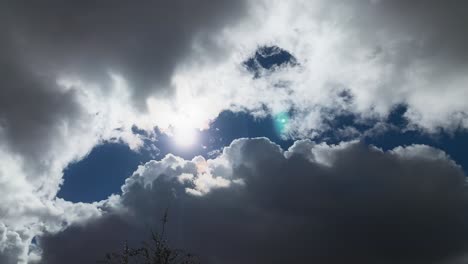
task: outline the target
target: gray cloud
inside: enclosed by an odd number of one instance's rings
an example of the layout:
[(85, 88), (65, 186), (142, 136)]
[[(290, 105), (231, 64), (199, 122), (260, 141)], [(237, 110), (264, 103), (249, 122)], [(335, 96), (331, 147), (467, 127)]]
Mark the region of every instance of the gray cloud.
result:
[[(43, 263), (88, 263), (100, 258), (104, 252), (118, 248), (125, 239), (137, 244), (157, 222), (165, 208), (169, 206), (170, 220), (167, 231), (174, 245), (198, 254), (206, 263), (302, 263), (306, 262), (337, 263), (349, 262), (358, 263), (445, 263), (463, 254), (468, 240), (467, 210), (468, 203), (463, 171), (442, 152), (425, 146), (411, 146), (386, 152), (358, 143), (344, 143), (338, 146), (316, 145), (309, 141), (298, 141), (287, 153), (266, 139), (242, 139), (232, 143), (218, 159), (205, 161), (200, 159), (186, 161), (173, 157), (141, 166), (125, 183), (118, 212), (80, 226), (73, 226), (61, 233), (41, 238), (40, 244), (44, 251)], [(218, 171), (232, 184), (228, 187), (217, 187), (201, 197), (187, 192), (187, 188), (197, 188), (197, 180), (180, 182), (179, 174), (194, 174), (196, 179), (201, 177), (201, 171)], [(233, 184), (241, 178), (244, 184)], [(198, 167), (198, 174), (194, 173), (194, 167)]]
[[(397, 1), (379, 0), (375, 4), (362, 8), (361, 12), (372, 15), (356, 16), (354, 21), (358, 22), (358, 28), (365, 30), (374, 31), (375, 35), (379, 33), (371, 29), (374, 27), (380, 29), (386, 29), (396, 33), (411, 35), (414, 39), (414, 48), (421, 48), (410, 55), (414, 58), (419, 56), (438, 57), (442, 55), (449, 56), (452, 61), (459, 61), (465, 63), (468, 58), (468, 53), (464, 48), (468, 42), (468, 38), (465, 34), (461, 34), (464, 26), (468, 25), (468, 19), (464, 14), (468, 7), (467, 3), (461, 3), (455, 0), (451, 0), (442, 2), (433, 0), (429, 1), (419, 0), (411, 1), (395, 0)], [(392, 38), (387, 41), (391, 42)]]
[(26, 158), (26, 162), (33, 166), (29, 169), (43, 171), (45, 168), (41, 168), (41, 156), (52, 150), (53, 141), (63, 133), (59, 130), (67, 127), (72, 128), (79, 121), (83, 113), (73, 90), (61, 90), (53, 79), (47, 76), (42, 76), (15, 61), (16, 53), (12, 52), (11, 54), (0, 54), (0, 71), (5, 75), (0, 82), (0, 136), (11, 152), (22, 155)]
[(216, 1), (206, 0), (194, 2), (181, 0), (173, 1), (147, 1), (136, 3), (125, 1), (92, 1), (68, 2), (51, 0), (39, 3), (33, 3), (26, 1), (7, 1), (2, 6), (2, 24), (6, 24), (9, 39), (22, 53), (22, 57), (38, 71), (48, 73), (54, 76), (69, 75), (105, 83), (109, 71), (122, 75), (129, 82), (134, 97), (138, 102), (134, 105), (145, 108), (145, 98), (158, 92), (168, 93), (172, 74), (178, 64), (195, 50), (196, 43), (209, 45), (204, 47), (211, 50), (210, 54), (194, 54), (194, 56), (213, 56), (214, 46), (210, 46), (214, 32), (235, 21), (245, 12), (245, 1)]

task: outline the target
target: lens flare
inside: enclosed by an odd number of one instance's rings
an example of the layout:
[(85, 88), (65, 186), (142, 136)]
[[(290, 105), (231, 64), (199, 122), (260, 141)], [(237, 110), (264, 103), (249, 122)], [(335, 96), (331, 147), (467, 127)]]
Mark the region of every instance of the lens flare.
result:
[(274, 125), (276, 133), (280, 136), (284, 135), (286, 133), (290, 118), (289, 114), (286, 112), (281, 112), (277, 114), (276, 114), (273, 119), (274, 121)]

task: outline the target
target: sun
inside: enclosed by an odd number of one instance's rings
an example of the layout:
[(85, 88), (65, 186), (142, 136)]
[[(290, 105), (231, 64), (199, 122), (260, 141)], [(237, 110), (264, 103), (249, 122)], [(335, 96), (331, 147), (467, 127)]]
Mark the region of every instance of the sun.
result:
[(198, 136), (197, 131), (196, 129), (184, 127), (179, 127), (181, 128), (175, 128), (173, 132), (173, 139), (176, 145), (180, 146), (181, 147), (190, 147), (194, 145), (198, 140)]

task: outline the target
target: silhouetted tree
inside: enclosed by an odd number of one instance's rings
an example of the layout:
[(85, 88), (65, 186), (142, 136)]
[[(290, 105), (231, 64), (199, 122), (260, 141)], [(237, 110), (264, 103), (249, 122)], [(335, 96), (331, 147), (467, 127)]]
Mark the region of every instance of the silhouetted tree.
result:
[(162, 219), (162, 228), (160, 234), (151, 230), (151, 238), (147, 241), (143, 242), (141, 247), (135, 248), (130, 248), (127, 241), (124, 242), (124, 245), (121, 253), (107, 253), (104, 260), (97, 262), (104, 264), (194, 264), (199, 263), (194, 255), (187, 253), (182, 250), (172, 248), (165, 237), (165, 229), (168, 219), (168, 211), (166, 209)]

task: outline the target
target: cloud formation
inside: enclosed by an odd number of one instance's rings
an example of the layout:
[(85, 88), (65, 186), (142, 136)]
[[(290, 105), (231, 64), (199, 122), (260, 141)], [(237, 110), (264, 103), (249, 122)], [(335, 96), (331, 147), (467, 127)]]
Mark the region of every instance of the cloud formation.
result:
[[(6, 45), (5, 54), (13, 54), (12, 58), (23, 67), (27, 66), (30, 77), (35, 75), (46, 76), (51, 82), (58, 80), (91, 97), (82, 102), (85, 109), (103, 108), (117, 116), (118, 106), (125, 108), (125, 112), (134, 113), (121, 116), (119, 122), (131, 121), (146, 130), (155, 126), (182, 125), (188, 122), (190, 126), (204, 127), (223, 110), (247, 110), (257, 114), (274, 113), (292, 110), (297, 114), (290, 127), (290, 133), (297, 137), (309, 136), (324, 129), (323, 119), (346, 111), (365, 118), (384, 118), (396, 105), (403, 104), (409, 106), (406, 115), (412, 125), (432, 132), (440, 128), (453, 129), (466, 127), (466, 104), (461, 100), (466, 94), (466, 39), (462, 30), (468, 23), (464, 15), (465, 5), (457, 1), (346, 1), (308, 1), (291, 1), (287, 3), (255, 1), (205, 1), (194, 4), (182, 1), (141, 3), (136, 5), (122, 1), (114, 2), (65, 4), (59, 1), (48, 1), (39, 5), (15, 1), (4, 5), (2, 17), (5, 34), (2, 38)], [(274, 73), (253, 80), (242, 64), (257, 52), (257, 47), (276, 45), (290, 52), (301, 67), (281, 67)], [(111, 96), (116, 86), (112, 76), (121, 78), (125, 96)], [(344, 91), (348, 95), (347, 100), (342, 96)]]
[[(43, 263), (87, 263), (103, 257), (103, 252), (119, 249), (125, 239), (137, 243), (148, 235), (148, 230), (155, 227), (162, 212), (169, 206), (169, 222), (167, 231), (173, 244), (197, 254), (207, 263), (269, 263), (300, 262), (341, 263), (345, 261), (364, 263), (453, 263), (465, 253), (468, 236), (467, 196), (463, 172), (447, 155), (436, 149), (422, 145), (400, 147), (388, 152), (357, 142), (349, 142), (334, 146), (298, 140), (287, 152), (265, 138), (235, 140), (217, 159), (209, 160), (198, 157), (190, 161), (169, 155), (160, 161), (152, 161), (142, 166), (124, 183), (122, 195), (104, 217), (71, 227), (60, 233), (40, 238), (40, 245), (43, 250)], [(207, 186), (206, 182), (210, 182), (207, 192), (194, 192)]]
[(197, 41), (205, 43), (207, 47), (212, 40), (212, 33), (235, 21), (245, 10), (245, 1), (214, 1), (208, 0), (195, 3), (190, 1), (152, 1), (135, 4), (124, 1), (83, 1), (76, 3), (50, 0), (40, 4), (23, 1), (12, 1), (4, 4), (2, 19), (7, 25), (8, 40), (24, 53), (25, 60), (44, 73), (48, 73), (55, 77), (63, 75), (71, 75), (83, 79), (103, 81), (108, 77), (108, 71), (124, 76), (132, 89), (132, 96), (139, 101), (135, 105), (144, 107), (146, 98), (158, 91), (169, 89), (171, 76), (177, 65), (193, 52)]
[[(0, 5), (0, 72), (0, 189), (0, 253), (11, 262), (26, 262), (32, 238), (44, 232), (55, 232), (74, 222), (100, 216), (100, 204), (73, 204), (54, 198), (62, 181), (62, 171), (69, 163), (81, 159), (96, 145), (107, 140), (122, 140), (135, 150), (142, 145), (141, 138), (130, 131), (133, 125), (151, 132), (156, 127), (205, 128), (222, 110), (245, 111), (257, 116), (293, 112), (285, 129), (292, 138), (313, 137), (330, 128), (323, 122), (346, 112), (355, 115), (361, 120), (383, 120), (396, 105), (406, 105), (409, 126), (433, 133), (442, 128), (450, 131), (467, 127), (467, 38), (464, 30), (468, 25), (466, 14), (467, 5), (456, 0), (442, 1), (433, 0), (305, 1), (154, 1), (136, 4), (125, 1), (81, 1), (77, 3), (48, 0), (40, 3), (21, 1), (3, 1)], [(217, 192), (250, 186), (245, 175), (238, 182), (224, 176), (232, 174), (232, 168), (219, 165), (212, 176), (190, 177), (190, 169), (179, 181), (185, 184), (194, 181), (186, 196), (209, 197)], [(278, 46), (296, 58), (295, 66), (283, 64), (255, 79), (244, 65), (263, 46)], [(424, 152), (419, 147), (402, 149), (391, 155), (404, 156), (406, 152), (425, 156)], [(256, 164), (256, 156), (246, 154), (252, 161), (237, 157), (242, 164)], [(326, 164), (334, 164), (325, 156), (320, 156)]]
[[(245, 109), (260, 114), (264, 112), (276, 114), (285, 111), (293, 110), (296, 117), (290, 125), (291, 134), (298, 137), (309, 136), (326, 128), (322, 121), (344, 113), (352, 113), (363, 119), (384, 119), (395, 106), (403, 104), (409, 107), (405, 115), (411, 125), (432, 133), (441, 128), (449, 130), (466, 127), (466, 104), (462, 99), (466, 94), (466, 52), (463, 47), (468, 42), (462, 31), (468, 22), (462, 11), (467, 7), (455, 1), (444, 2), (436, 1), (383, 1), (295, 1), (284, 3), (279, 1), (251, 6), (255, 15), (238, 26), (233, 26), (225, 37), (225, 43), (233, 43), (242, 38), (242, 45), (233, 48), (235, 54), (224, 64), (188, 69), (176, 73), (175, 84), (186, 100), (203, 103), (215, 101), (208, 110), (218, 113), (220, 108), (231, 105), (232, 109)], [(242, 60), (254, 54), (257, 46), (276, 45), (290, 52), (298, 61), (300, 67), (284, 67), (270, 74), (253, 80), (241, 68), (229, 65), (242, 64)], [(210, 78), (214, 73), (219, 78)]]
[[(57, 230), (71, 223), (81, 207), (90, 207), (90, 211), (78, 213), (82, 220), (99, 213), (93, 205), (70, 204), (54, 198), (62, 181), (62, 171), (71, 162), (82, 159), (95, 145), (106, 140), (122, 140), (135, 149), (141, 146), (141, 140), (131, 132), (131, 128), (137, 118), (133, 114), (146, 111), (146, 101), (149, 96), (158, 94), (166, 98), (172, 94), (171, 76), (180, 62), (197, 54), (196, 49), (212, 47), (212, 35), (243, 15), (245, 5), (244, 1), (203, 1), (195, 3), (188, 1), (153, 1), (137, 4), (124, 1), (84, 1), (76, 3), (50, 0), (39, 3), (30, 3), (26, 1), (5, 1), (0, 4), (0, 27), (1, 31), (0, 68), (2, 75), (0, 82), (0, 187), (2, 194), (0, 201), (0, 222), (4, 235), (0, 241), (0, 256), (12, 255), (7, 263), (26, 263), (28, 256), (28, 248), (34, 236), (43, 232)], [(124, 75), (126, 86), (122, 87), (123, 79)]]

